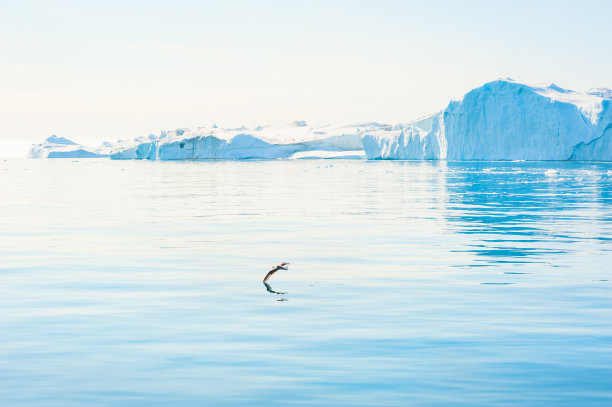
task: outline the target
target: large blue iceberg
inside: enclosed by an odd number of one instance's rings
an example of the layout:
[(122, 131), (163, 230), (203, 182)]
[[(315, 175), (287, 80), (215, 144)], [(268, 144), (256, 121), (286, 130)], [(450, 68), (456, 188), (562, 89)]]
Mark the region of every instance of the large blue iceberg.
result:
[(363, 135), (363, 145), (368, 159), (436, 159), (459, 160), (581, 160), (612, 161), (612, 91), (604, 88), (594, 89), (585, 93), (564, 89), (552, 84), (528, 83), (505, 79), (491, 82), (472, 90), (461, 97), (451, 101), (445, 109), (432, 115), (389, 131), (379, 130)]

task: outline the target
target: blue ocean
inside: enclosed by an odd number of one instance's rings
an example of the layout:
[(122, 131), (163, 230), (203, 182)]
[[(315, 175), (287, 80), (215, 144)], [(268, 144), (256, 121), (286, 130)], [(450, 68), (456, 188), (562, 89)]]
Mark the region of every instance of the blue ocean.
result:
[[(0, 405), (9, 407), (212, 406), (612, 406), (612, 163), (567, 162), (472, 162), (327, 160), (267, 161), (114, 161), (103, 159), (0, 160)], [(289, 261), (289, 270), (276, 272), (265, 287), (262, 280), (272, 265)]]

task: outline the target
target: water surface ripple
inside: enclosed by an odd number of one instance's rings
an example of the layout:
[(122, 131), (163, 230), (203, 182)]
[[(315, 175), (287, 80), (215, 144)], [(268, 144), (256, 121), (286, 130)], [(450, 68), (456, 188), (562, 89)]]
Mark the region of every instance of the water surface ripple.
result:
[[(409, 406), (611, 406), (612, 398), (612, 163), (506, 162), (220, 161), (165, 162), (55, 159), (57, 160), (0, 160), (0, 405), (7, 406)], [(290, 270), (277, 272), (266, 287), (261, 280), (272, 265), (290, 261)]]

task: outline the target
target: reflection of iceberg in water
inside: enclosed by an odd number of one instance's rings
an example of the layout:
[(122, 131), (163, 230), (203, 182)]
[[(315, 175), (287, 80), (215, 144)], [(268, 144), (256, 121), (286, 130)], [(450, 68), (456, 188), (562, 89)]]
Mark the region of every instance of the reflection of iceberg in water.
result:
[[(576, 248), (572, 244), (589, 240), (601, 240), (601, 235), (597, 233), (586, 235), (584, 228), (577, 228), (578, 224), (591, 223), (593, 231), (600, 230), (605, 218), (605, 207), (593, 207), (593, 201), (604, 203), (606, 191), (604, 179), (605, 169), (598, 170), (595, 163), (592, 171), (584, 172), (584, 168), (570, 163), (515, 163), (457, 162), (448, 164), (447, 184), (449, 200), (447, 214), (448, 226), (453, 233), (473, 235), (473, 241), (454, 251), (471, 253), (484, 258), (490, 263), (527, 263), (544, 262), (543, 256), (572, 253)], [(555, 166), (554, 175), (550, 166)]]

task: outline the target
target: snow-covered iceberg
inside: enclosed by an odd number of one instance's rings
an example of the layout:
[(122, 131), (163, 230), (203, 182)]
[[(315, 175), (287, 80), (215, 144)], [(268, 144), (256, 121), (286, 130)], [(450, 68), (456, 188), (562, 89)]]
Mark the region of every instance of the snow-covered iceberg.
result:
[(28, 156), (32, 158), (85, 158), (108, 157), (109, 155), (112, 144), (107, 142), (105, 142), (102, 146), (93, 148), (83, 146), (65, 138), (52, 135), (41, 143), (32, 145), (29, 151)]
[(504, 79), (491, 82), (472, 90), (461, 97), (451, 101), (445, 109), (433, 115), (402, 126), (397, 126), (391, 131), (380, 129), (364, 134), (363, 143), (368, 159), (437, 159), (460, 160), (583, 160), (612, 161), (612, 91), (604, 88), (593, 89), (585, 93), (577, 92), (561, 88), (553, 84), (544, 84), (520, 82), (509, 79)]
[(200, 127), (193, 129), (182, 129), (171, 131), (165, 131), (160, 134), (128, 141), (119, 141), (114, 147), (110, 155), (111, 159), (139, 159), (162, 160), (201, 159), (271, 159), (284, 158), (288, 159), (319, 158), (365, 158), (362, 141), (363, 135), (381, 130), (391, 130), (391, 126), (377, 123), (368, 123), (326, 126), (309, 126), (306, 122), (298, 121), (282, 127), (260, 126), (250, 129), (245, 127), (230, 129)]

